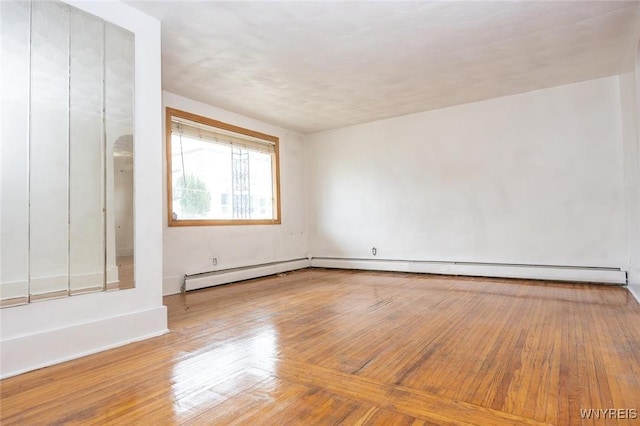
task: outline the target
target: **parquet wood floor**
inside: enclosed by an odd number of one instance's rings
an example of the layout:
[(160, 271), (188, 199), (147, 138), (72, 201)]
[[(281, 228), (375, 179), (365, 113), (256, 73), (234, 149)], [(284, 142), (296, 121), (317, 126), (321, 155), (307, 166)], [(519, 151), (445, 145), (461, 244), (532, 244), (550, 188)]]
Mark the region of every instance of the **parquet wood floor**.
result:
[(515, 425), (640, 424), (640, 419), (601, 419), (581, 419), (581, 409), (620, 409), (615, 417), (632, 417), (640, 408), (640, 307), (626, 289), (618, 287), (392, 273), (312, 269), (167, 297), (170, 334), (0, 381), (0, 424), (7, 425), (76, 424), (168, 425), (173, 424), (208, 425), (300, 424)]

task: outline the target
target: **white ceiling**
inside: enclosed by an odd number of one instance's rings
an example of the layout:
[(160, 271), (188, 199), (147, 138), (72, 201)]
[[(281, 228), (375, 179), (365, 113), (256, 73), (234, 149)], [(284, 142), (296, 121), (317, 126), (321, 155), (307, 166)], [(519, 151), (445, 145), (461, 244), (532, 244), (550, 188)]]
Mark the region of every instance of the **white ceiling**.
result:
[(609, 2), (556, 1), (474, 2), (417, 1), (411, 2), (229, 2), (128, 1), (136, 8), (162, 20), (163, 66), (163, 88), (171, 92), (301, 132), (308, 133), (422, 111), (616, 74), (630, 68), (640, 32), (640, 6), (638, 1)]

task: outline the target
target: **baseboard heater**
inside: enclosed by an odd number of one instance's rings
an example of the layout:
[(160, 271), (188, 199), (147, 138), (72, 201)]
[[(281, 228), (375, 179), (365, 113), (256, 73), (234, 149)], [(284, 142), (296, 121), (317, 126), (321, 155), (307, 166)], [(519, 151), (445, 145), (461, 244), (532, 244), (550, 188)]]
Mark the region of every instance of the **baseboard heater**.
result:
[(279, 261), (246, 266), (189, 274), (185, 275), (182, 288), (182, 292), (194, 290), (224, 284), (266, 276), (310, 267), (310, 258), (299, 258), (289, 260)]
[(371, 270), (452, 275), (511, 278), (598, 283), (620, 285), (627, 285), (627, 273), (619, 268), (605, 267), (548, 265), (516, 264), (485, 263), (477, 262), (429, 261), (382, 259), (350, 258), (320, 257), (312, 257), (310, 267)]

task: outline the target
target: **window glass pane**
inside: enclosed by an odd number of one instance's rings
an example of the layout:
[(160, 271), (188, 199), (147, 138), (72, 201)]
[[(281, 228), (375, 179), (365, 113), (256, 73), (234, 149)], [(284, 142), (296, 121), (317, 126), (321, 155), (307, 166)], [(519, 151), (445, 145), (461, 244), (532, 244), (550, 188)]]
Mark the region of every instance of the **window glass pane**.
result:
[(273, 202), (272, 167), (272, 155), (259, 152), (251, 152), (249, 157), (250, 167), (250, 182), (251, 204), (251, 219), (271, 219), (273, 215), (272, 200)]
[[(276, 207), (277, 197), (274, 191), (276, 187), (275, 169), (277, 150), (277, 139), (269, 136), (263, 141), (256, 136), (257, 132), (251, 132), (249, 136), (231, 131), (224, 123), (208, 125), (203, 117), (196, 118), (203, 121), (195, 122), (181, 116), (169, 116), (168, 120), (172, 122), (170, 129), (171, 198), (170, 202), (171, 214), (170, 222), (185, 221), (231, 221), (276, 220)], [(218, 124), (225, 126), (218, 128)]]
[(173, 211), (175, 219), (186, 220), (273, 219), (272, 154), (206, 142), (183, 136), (172, 134), (172, 175)]

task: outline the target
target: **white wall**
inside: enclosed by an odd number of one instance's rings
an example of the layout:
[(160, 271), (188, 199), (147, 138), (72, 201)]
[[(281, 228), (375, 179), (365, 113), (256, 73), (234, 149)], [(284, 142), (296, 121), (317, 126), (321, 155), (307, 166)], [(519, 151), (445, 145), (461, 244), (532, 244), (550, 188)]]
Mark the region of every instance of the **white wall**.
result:
[(627, 217), (628, 255), (629, 284), (631, 289), (640, 301), (640, 122), (638, 118), (640, 111), (640, 47), (639, 45), (634, 69), (620, 76), (621, 110), (621, 118), (624, 153), (624, 169)]
[(4, 377), (166, 332), (167, 322), (166, 309), (162, 304), (162, 158), (162, 147), (156, 142), (162, 139), (161, 103), (160, 22), (120, 2), (94, 2), (70, 1), (71, 4), (134, 32), (136, 39), (135, 115), (136, 119), (135, 138), (135, 182), (136, 188), (135, 211), (136, 289), (96, 293), (42, 302), (0, 310), (0, 376)]
[(315, 134), (308, 136), (310, 249), (314, 257), (372, 258), (371, 247), (377, 247), (377, 258), (394, 259), (627, 268), (627, 258), (619, 79), (615, 76), (374, 122)]
[[(306, 257), (308, 244), (306, 226), (305, 146), (302, 135), (298, 133), (169, 93), (164, 91), (164, 105), (275, 136), (280, 137), (280, 167), (282, 223), (279, 225), (167, 227), (166, 178), (166, 169), (163, 180), (164, 208), (164, 294), (178, 293), (185, 274), (219, 270), (301, 258)], [(213, 267), (212, 260), (215, 256), (219, 262)]]

